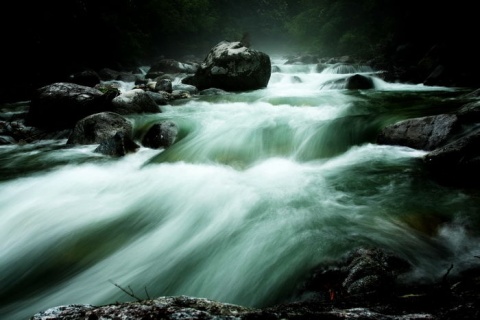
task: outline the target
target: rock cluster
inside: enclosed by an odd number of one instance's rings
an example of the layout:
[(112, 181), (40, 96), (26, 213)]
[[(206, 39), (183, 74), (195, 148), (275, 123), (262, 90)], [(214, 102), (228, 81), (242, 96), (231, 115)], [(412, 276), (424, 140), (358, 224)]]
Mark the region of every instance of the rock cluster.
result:
[[(26, 112), (16, 114), (9, 119), (0, 119), (0, 144), (24, 143), (46, 138), (68, 138), (67, 145), (91, 144), (100, 144), (94, 151), (111, 156), (122, 156), (135, 151), (141, 146), (154, 149), (166, 148), (178, 141), (180, 128), (173, 121), (159, 121), (152, 124), (142, 132), (138, 133), (127, 118), (131, 114), (153, 114), (162, 112), (160, 106), (165, 105), (176, 99), (185, 99), (198, 94), (210, 95), (226, 94), (230, 91), (241, 91), (259, 89), (267, 86), (271, 72), (271, 64), (269, 56), (264, 53), (245, 47), (242, 43), (222, 41), (211, 50), (202, 64), (195, 62), (179, 62), (172, 59), (161, 59), (152, 65), (145, 75), (140, 69), (135, 72), (121, 72), (105, 68), (98, 73), (92, 70), (87, 70), (72, 75), (69, 82), (56, 82), (39, 88), (33, 92)], [(115, 81), (136, 82), (133, 89), (120, 91), (115, 85)], [(181, 75), (186, 82), (173, 84), (172, 79)]]
[(480, 133), (479, 104), (475, 97), (475, 93), (471, 93), (473, 101), (462, 106), (452, 113), (409, 119), (398, 122), (383, 128), (376, 139), (378, 144), (405, 146), (429, 152), (423, 157), (423, 164), (433, 178), (445, 184), (463, 187), (480, 187), (480, 146)]

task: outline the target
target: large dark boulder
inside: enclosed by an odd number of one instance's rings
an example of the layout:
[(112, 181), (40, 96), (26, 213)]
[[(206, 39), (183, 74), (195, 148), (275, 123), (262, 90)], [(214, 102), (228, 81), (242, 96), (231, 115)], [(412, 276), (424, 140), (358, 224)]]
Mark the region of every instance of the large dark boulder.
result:
[(76, 122), (85, 117), (92, 114), (108, 110), (109, 106), (109, 101), (105, 97), (101, 91), (90, 87), (71, 83), (59, 82), (39, 88), (35, 93), (32, 98), (26, 120), (27, 126), (32, 126), (49, 129), (55, 129), (72, 128)]
[(94, 114), (80, 120), (75, 126), (67, 141), (67, 144), (79, 145), (94, 144), (98, 144), (107, 139), (113, 137), (116, 133), (121, 132), (128, 136), (132, 136), (132, 124), (122, 116), (118, 114), (110, 112), (104, 112), (102, 113)]
[(457, 116), (453, 114), (442, 114), (438, 115), (409, 119), (395, 123), (384, 128), (377, 137), (377, 143), (385, 145), (397, 145), (410, 147), (416, 149), (430, 151), (443, 145), (449, 141), (459, 127), (459, 121)]
[(374, 83), (371, 77), (363, 75), (357, 74), (356, 74), (349, 77), (345, 80), (345, 88), (351, 90), (362, 90), (373, 89), (375, 88)]
[(188, 84), (194, 85), (200, 90), (211, 88), (218, 88), (229, 91), (243, 91), (259, 89), (267, 86), (271, 75), (271, 63), (270, 58), (267, 54), (249, 48), (245, 46), (240, 42), (233, 42), (223, 41), (213, 47), (200, 67), (193, 76), (185, 78), (182, 82)]

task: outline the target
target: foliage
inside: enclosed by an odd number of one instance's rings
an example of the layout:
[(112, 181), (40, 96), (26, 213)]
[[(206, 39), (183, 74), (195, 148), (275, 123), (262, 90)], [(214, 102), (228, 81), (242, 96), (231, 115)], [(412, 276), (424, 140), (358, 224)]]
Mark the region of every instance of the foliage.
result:
[(392, 31), (390, 9), (390, 1), (379, 1), (375, 0), (363, 1), (341, 0), (342, 1), (322, 0), (321, 2), (305, 1), (300, 1), (305, 9), (293, 16), (287, 23), (287, 30), (298, 40), (301, 50), (310, 50), (325, 55), (365, 55), (370, 53), (373, 45), (384, 39), (388, 39)]
[[(462, 0), (454, 4), (425, 0), (422, 6), (412, 0), (397, 1), (393, 0), (236, 0), (73, 0), (66, 1), (47, 0), (40, 3), (35, 2), (26, 7), (18, 3), (12, 3), (13, 19), (28, 22), (18, 24), (13, 32), (6, 32), (6, 42), (13, 50), (6, 50), (6, 61), (19, 62), (24, 53), (33, 53), (31, 59), (22, 62), (26, 70), (31, 69), (41, 77), (53, 78), (64, 72), (75, 72), (79, 69), (104, 67), (123, 68), (151, 62), (163, 55), (175, 57), (193, 53), (202, 58), (213, 45), (222, 40), (239, 40), (248, 33), (253, 47), (267, 50), (275, 47), (296, 52), (309, 51), (328, 56), (348, 55), (371, 56), (377, 52), (379, 46), (412, 42), (425, 46), (438, 42), (448, 42), (460, 45), (472, 43), (468, 35), (475, 26), (475, 11), (472, 3)], [(9, 64), (7, 72), (15, 73), (14, 64)], [(4, 30), (10, 30), (11, 26), (4, 25)], [(1, 21), (12, 21), (10, 16)]]

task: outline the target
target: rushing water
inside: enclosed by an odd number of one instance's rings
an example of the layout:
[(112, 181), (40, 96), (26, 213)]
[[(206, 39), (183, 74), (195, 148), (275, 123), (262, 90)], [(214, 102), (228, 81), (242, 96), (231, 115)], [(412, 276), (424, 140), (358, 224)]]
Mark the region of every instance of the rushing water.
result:
[(454, 273), (476, 262), (480, 203), (476, 195), (464, 190), (448, 188), (430, 181), (420, 165), (424, 152), (403, 147), (375, 145), (375, 137), (383, 126), (405, 118), (447, 112), (457, 104), (462, 90), (389, 83), (375, 78), (376, 90), (349, 91), (330, 85), (332, 80), (347, 76), (337, 67), (318, 73), (314, 65), (288, 66), (275, 59), (281, 71), (273, 73), (267, 89), (219, 96), (200, 96), (163, 107), (162, 114), (129, 116), (139, 133), (155, 121), (170, 119), (180, 127), (179, 141), (167, 150), (140, 149), (137, 153), (114, 159), (93, 152), (96, 145), (67, 147), (64, 140), (0, 147), (0, 319), (27, 319), (36, 312), (62, 304), (104, 304), (133, 299), (116, 287), (130, 288), (138, 296), (190, 295), (255, 307), (265, 306), (288, 300), (312, 267), (338, 258), (358, 246), (372, 245), (392, 250), (414, 264), (411, 279), (436, 280), (454, 263)]

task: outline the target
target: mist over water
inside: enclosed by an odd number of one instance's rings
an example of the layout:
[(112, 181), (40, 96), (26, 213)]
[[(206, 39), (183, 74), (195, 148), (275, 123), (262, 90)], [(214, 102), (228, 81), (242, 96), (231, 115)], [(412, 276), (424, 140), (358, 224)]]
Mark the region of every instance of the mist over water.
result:
[(130, 288), (139, 296), (188, 295), (255, 307), (267, 306), (294, 298), (295, 291), (313, 267), (333, 261), (359, 246), (376, 246), (393, 251), (415, 265), (409, 280), (428, 281), (439, 279), (453, 263), (457, 273), (470, 265), (480, 253), (478, 247), (479, 203), (476, 195), (460, 190), (443, 187), (429, 180), (421, 165), (422, 151), (401, 147), (375, 145), (375, 136), (383, 126), (408, 117), (439, 113), (449, 109), (460, 93), (453, 89), (387, 83), (376, 77), (376, 90), (354, 91), (327, 88), (324, 83), (349, 75), (336, 72), (317, 72), (315, 65), (284, 65), (282, 59), (274, 59), (281, 71), (273, 74), (267, 88), (250, 92), (213, 96), (201, 96), (162, 107), (163, 113), (129, 117), (139, 133), (157, 120), (173, 120), (180, 128), (180, 140), (167, 150), (140, 149), (137, 153), (114, 159), (94, 153), (95, 145), (66, 148), (65, 141), (46, 141), (32, 145), (0, 146), (0, 319), (27, 319), (36, 312), (58, 305), (84, 303), (97, 305), (132, 300), (115, 285)]

